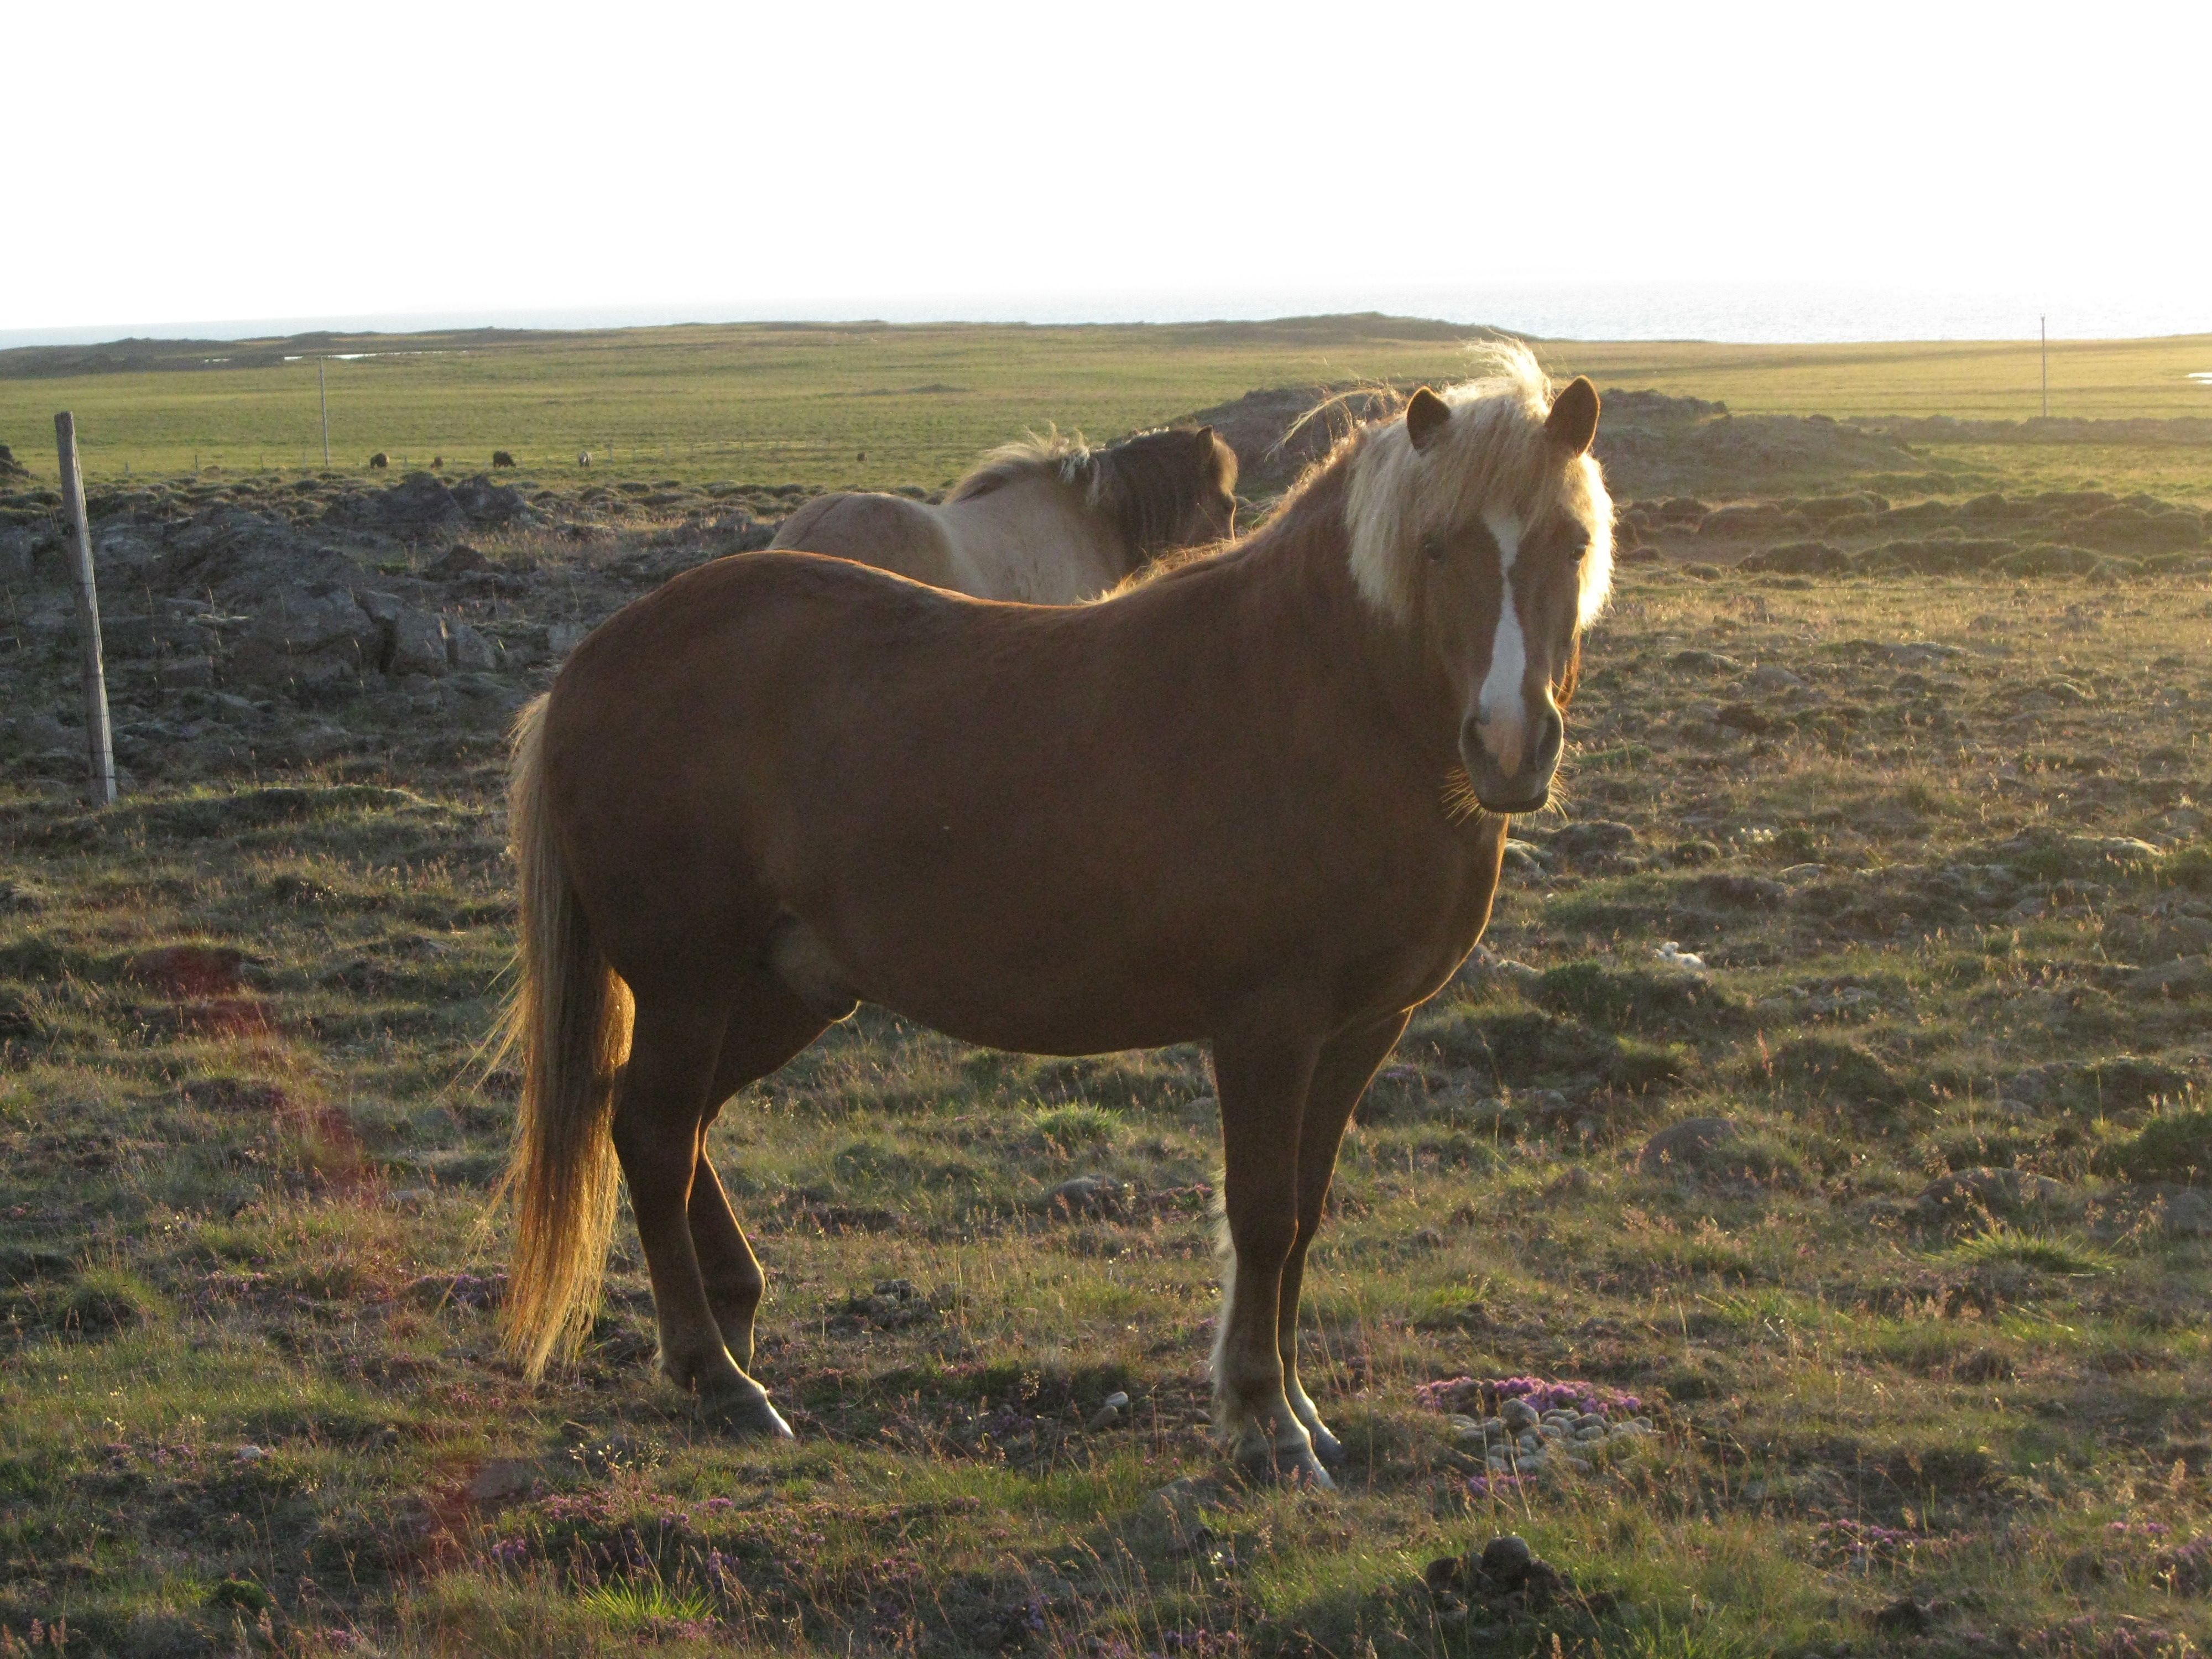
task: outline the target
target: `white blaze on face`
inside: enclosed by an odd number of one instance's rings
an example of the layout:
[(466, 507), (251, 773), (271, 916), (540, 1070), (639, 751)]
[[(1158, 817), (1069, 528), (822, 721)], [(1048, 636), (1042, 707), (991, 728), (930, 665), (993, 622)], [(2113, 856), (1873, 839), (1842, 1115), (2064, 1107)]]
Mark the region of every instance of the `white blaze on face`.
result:
[(1487, 674), (1479, 691), (1477, 703), (1478, 726), (1485, 746), (1503, 772), (1510, 777), (1520, 769), (1529, 727), (1524, 691), (1527, 661), (1526, 646), (1510, 575), (1524, 528), (1512, 514), (1494, 509), (1485, 514), (1484, 521), (1498, 546), (1501, 588), (1499, 612)]

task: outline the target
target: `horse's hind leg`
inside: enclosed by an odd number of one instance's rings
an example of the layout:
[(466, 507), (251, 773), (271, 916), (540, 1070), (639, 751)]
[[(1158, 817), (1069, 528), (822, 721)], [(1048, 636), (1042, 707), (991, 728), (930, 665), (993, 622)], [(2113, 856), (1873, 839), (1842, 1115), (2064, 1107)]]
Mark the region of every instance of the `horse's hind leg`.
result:
[(704, 1411), (738, 1431), (791, 1435), (761, 1387), (730, 1357), (711, 1308), (687, 1215), (703, 1139), (706, 1110), (726, 1017), (726, 1007), (675, 1002), (640, 994), (629, 1056), (611, 1127), (652, 1279), (663, 1368), (678, 1387), (696, 1393)]
[(1298, 1128), (1316, 1054), (1307, 1041), (1277, 1031), (1261, 1031), (1216, 1038), (1213, 1066), (1221, 1103), (1225, 1172), (1224, 1194), (1230, 1254), (1213, 1359), (1216, 1411), (1238, 1462), (1256, 1472), (1333, 1484), (1314, 1455), (1310, 1433), (1290, 1406), (1279, 1342), (1278, 1316), (1284, 1267), (1297, 1239)]
[(1322, 1048), (1309, 1087), (1297, 1146), (1297, 1236), (1285, 1261), (1279, 1291), (1277, 1335), (1289, 1406), (1310, 1435), (1316, 1456), (1332, 1467), (1346, 1461), (1343, 1446), (1326, 1425), (1298, 1376), (1296, 1334), (1307, 1251), (1318, 1231), (1342, 1135), (1353, 1108), (1378, 1066), (1402, 1033), (1408, 1016), (1399, 1012), (1374, 1026), (1357, 1028), (1339, 1035)]
[(737, 1009), (726, 1030), (712, 1085), (688, 1206), (688, 1223), (711, 1310), (731, 1357), (742, 1370), (752, 1364), (754, 1316), (764, 1290), (764, 1275), (705, 1152), (705, 1133), (729, 1098), (753, 1081), (775, 1071), (814, 1040), (824, 1027), (822, 1020), (780, 985), (763, 978), (749, 980), (740, 990)]

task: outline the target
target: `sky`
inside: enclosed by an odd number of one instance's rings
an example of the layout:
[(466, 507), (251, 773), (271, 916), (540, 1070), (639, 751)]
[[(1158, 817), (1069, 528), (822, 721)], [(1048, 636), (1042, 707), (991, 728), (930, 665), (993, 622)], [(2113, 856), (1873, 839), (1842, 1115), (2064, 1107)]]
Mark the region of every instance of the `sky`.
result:
[(0, 342), (184, 331), (178, 325), (418, 319), (447, 324), (877, 317), (1121, 320), (1381, 308), (1589, 337), (1798, 337), (2033, 332), (2045, 313), (2055, 334), (2212, 331), (2212, 126), (2203, 116), (2212, 6), (1900, 4), (756, 4), (501, 7), (385, 0), (374, 8), (126, 1), (99, 10), (18, 7), (7, 25), (10, 59), (49, 69), (9, 78), (15, 206), (0, 242)]

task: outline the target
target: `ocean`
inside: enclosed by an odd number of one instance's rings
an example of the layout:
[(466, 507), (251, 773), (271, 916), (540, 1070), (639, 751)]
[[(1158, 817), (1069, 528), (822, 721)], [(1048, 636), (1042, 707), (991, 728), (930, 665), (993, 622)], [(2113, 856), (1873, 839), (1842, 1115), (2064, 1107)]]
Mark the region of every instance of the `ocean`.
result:
[(1022, 322), (1042, 325), (1256, 319), (1367, 311), (1495, 326), (1549, 339), (1689, 340), (1753, 343), (2035, 339), (2043, 318), (2053, 339), (2124, 338), (2212, 333), (2212, 281), (2156, 284), (2128, 295), (1994, 293), (1775, 283), (1657, 283), (1439, 287), (1340, 286), (1129, 294), (860, 295), (592, 304), (514, 309), (495, 305), (410, 313), (156, 321), (0, 330), (0, 347), (89, 343), (131, 337), (220, 340), (279, 337), (314, 331), (393, 332), (487, 326), (577, 329), (753, 321)]

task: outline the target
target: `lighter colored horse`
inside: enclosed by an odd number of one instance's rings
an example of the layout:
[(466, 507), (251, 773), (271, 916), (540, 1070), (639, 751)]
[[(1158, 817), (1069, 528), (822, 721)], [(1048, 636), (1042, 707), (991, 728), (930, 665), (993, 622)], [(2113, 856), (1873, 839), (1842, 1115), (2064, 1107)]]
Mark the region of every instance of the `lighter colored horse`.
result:
[(512, 1186), (519, 1227), (506, 1310), (507, 1350), (532, 1374), (588, 1327), (623, 1176), (653, 1282), (664, 1370), (712, 1416), (739, 1431), (789, 1434), (749, 1366), (763, 1276), (705, 1152), (720, 1106), (867, 999), (974, 1044), (1066, 1055), (1210, 1040), (1224, 1134), (1225, 1226), (1233, 1254), (1212, 1368), (1220, 1417), (1250, 1465), (1323, 1484), (1342, 1450), (1297, 1379), (1295, 1337), (1303, 1273), (1351, 1109), (1417, 1006), (1449, 981), (1487, 921), (1510, 814), (1543, 806), (1558, 763), (1581, 634), (1608, 592), (1612, 509), (1590, 449), (1599, 399), (1580, 379), (1553, 399), (1531, 356), (1505, 349), (1489, 379), (1410, 398), (1401, 415), (1352, 434), (1255, 535), (1089, 606), (985, 605), (836, 559), (759, 552), (697, 567), (623, 610), (585, 640), (519, 725), (511, 824), (521, 878), (521, 971), (508, 1026), (526, 1061)]
[(941, 507), (889, 495), (841, 493), (811, 501), (785, 521), (769, 546), (848, 558), (973, 597), (1044, 604), (1071, 604), (1103, 594), (1162, 554), (1226, 538), (1233, 531), (1237, 464), (1234, 453), (1207, 428), (1154, 430), (1094, 451), (1075, 438), (1033, 438), (1002, 447), (955, 485)]

